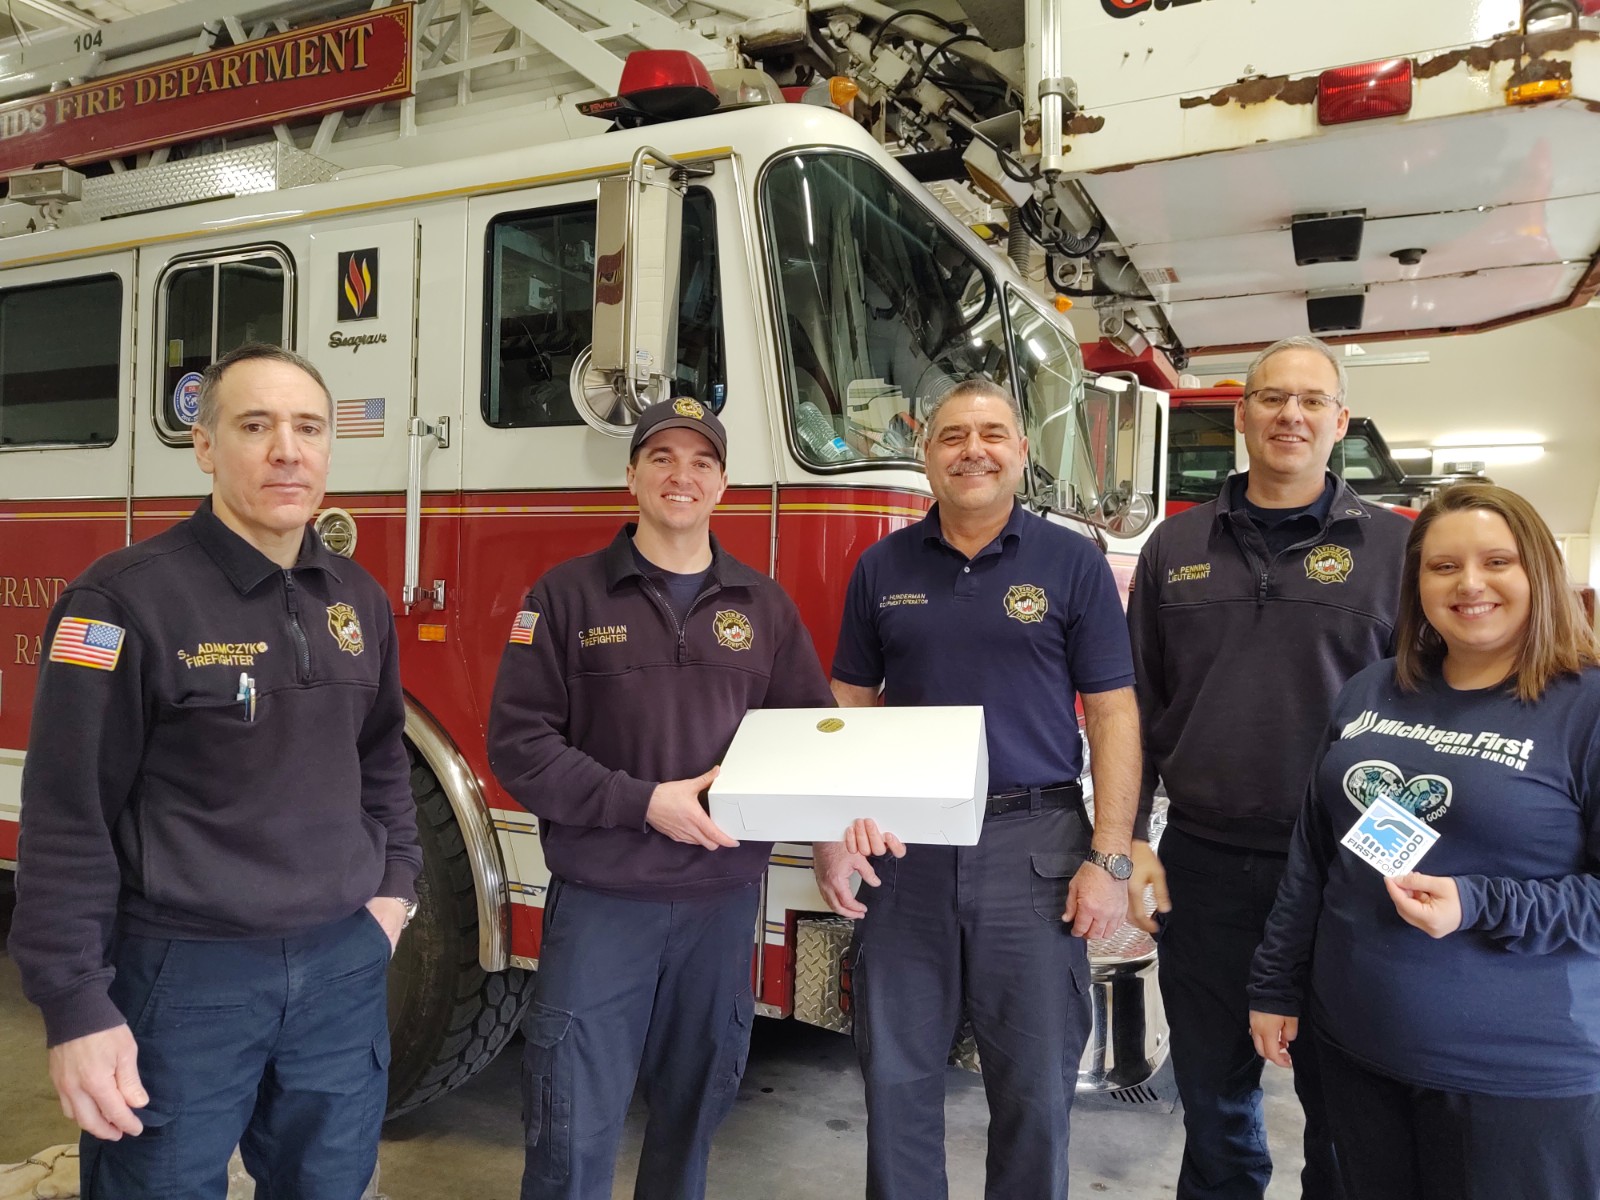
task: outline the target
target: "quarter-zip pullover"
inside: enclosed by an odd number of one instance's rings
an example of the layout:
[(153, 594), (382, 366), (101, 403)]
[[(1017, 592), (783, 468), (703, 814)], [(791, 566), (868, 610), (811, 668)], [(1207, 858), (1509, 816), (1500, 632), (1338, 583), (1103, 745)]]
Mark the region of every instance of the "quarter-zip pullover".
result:
[(644, 816), (657, 783), (700, 776), (721, 759), (746, 711), (757, 708), (829, 706), (834, 702), (811, 641), (791, 600), (774, 581), (739, 563), (712, 541), (713, 561), (698, 597), (679, 615), (635, 560), (630, 523), (605, 550), (562, 563), (539, 580), (523, 599), (500, 666), (488, 729), (490, 764), (510, 796), (539, 818), (545, 861), (555, 876), (593, 889), (638, 899), (678, 899), (709, 895), (748, 884), (764, 872), (771, 845), (746, 841), (736, 849), (707, 850), (675, 842), (647, 826)]
[(1143, 548), (1128, 609), (1145, 745), (1145, 769), (1135, 838), (1146, 839), (1155, 786), (1165, 783), (1171, 824), (1196, 837), (1285, 854), (1334, 699), (1350, 676), (1391, 653), (1404, 548), (1412, 524), (1400, 514), (1367, 504), (1340, 481), (1319, 527), (1277, 554), (1234, 496), (1244, 494), (1246, 476), (1211, 501), (1163, 522)]
[(124, 1019), (108, 996), (107, 948), (114, 928), (159, 938), (218, 940), (289, 936), (350, 915), (377, 895), (411, 899), (421, 859), (403, 740), (404, 708), (392, 614), (383, 589), (362, 568), (327, 551), (308, 529), (295, 567), (283, 570), (222, 523), (207, 498), (191, 518), (163, 534), (101, 558), (63, 593), (50, 617), (24, 772), (17, 910), (9, 943), (28, 996), (43, 1012), (51, 1044), (120, 1025)]

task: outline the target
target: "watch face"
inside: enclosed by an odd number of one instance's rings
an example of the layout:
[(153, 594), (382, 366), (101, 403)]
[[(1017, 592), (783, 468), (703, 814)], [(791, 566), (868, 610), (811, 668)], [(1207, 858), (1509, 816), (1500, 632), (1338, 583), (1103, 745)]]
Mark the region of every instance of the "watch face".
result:
[(1120, 854), (1107, 855), (1097, 851), (1091, 851), (1090, 860), (1107, 871), (1115, 880), (1124, 881), (1131, 877), (1132, 869), (1132, 859), (1128, 856)]

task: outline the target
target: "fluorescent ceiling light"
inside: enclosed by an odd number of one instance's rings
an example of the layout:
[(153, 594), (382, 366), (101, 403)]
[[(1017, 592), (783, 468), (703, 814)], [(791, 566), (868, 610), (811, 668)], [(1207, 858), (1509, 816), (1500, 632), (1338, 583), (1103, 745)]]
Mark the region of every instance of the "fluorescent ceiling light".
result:
[(1435, 452), (1427, 447), (1413, 447), (1411, 448), (1398, 448), (1392, 450), (1393, 457), (1398, 460), (1409, 461), (1430, 459)]
[(1543, 458), (1546, 448), (1542, 445), (1485, 445), (1481, 446), (1453, 446), (1436, 448), (1434, 454), (1435, 464), (1467, 462), (1481, 462), (1488, 466), (1528, 465)]

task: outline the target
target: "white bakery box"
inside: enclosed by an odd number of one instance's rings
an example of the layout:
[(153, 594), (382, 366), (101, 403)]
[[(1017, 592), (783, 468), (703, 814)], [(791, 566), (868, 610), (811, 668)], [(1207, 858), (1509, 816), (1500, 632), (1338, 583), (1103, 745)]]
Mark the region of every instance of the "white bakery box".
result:
[(973, 845), (979, 840), (988, 789), (987, 749), (982, 706), (755, 709), (744, 717), (709, 792), (710, 816), (734, 838), (786, 842), (837, 841), (856, 818), (871, 818), (907, 843)]

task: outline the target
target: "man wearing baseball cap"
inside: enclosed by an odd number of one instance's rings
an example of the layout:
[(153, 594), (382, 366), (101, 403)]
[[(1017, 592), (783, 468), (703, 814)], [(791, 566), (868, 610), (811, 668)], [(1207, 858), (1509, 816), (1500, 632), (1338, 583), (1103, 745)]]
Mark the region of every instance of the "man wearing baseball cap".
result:
[(708, 528), (727, 483), (725, 430), (715, 414), (688, 397), (646, 408), (634, 432), (626, 479), (640, 510), (604, 550), (557, 565), (531, 588), (512, 621), (494, 693), (487, 737), (492, 767), (508, 794), (536, 815), (551, 880), (545, 897), (537, 992), (525, 1022), (523, 1079), (526, 1156), (522, 1200), (584, 1200), (611, 1196), (616, 1150), (636, 1079), (649, 1108), (635, 1200), (693, 1200), (704, 1195), (711, 1136), (732, 1107), (743, 1071), (754, 1009), (750, 969), (759, 891), (771, 846), (734, 840), (711, 820), (700, 799), (744, 714), (752, 708), (831, 705), (828, 683), (794, 605), (774, 581), (725, 554)]

